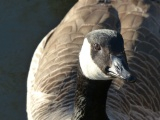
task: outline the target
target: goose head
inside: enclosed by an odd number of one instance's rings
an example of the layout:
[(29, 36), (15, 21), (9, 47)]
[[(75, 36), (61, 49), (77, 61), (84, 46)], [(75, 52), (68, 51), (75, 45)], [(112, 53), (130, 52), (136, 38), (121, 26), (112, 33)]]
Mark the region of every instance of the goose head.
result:
[(99, 30), (95, 30), (87, 34), (85, 38), (79, 55), (79, 59), (80, 65), (83, 75), (89, 79), (94, 80), (110, 80), (116, 77), (124, 80), (129, 82), (133, 82), (136, 80), (135, 79), (131, 73), (129, 68), (127, 62), (126, 56), (124, 50), (124, 43), (121, 34), (113, 30), (103, 29)]

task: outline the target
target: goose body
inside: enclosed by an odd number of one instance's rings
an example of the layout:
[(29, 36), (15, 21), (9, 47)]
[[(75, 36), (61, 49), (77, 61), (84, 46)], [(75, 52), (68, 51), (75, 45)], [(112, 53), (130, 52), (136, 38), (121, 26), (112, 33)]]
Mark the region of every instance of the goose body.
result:
[[(71, 120), (74, 109), (77, 74), (77, 66), (79, 62), (79, 55), (85, 35), (93, 30), (102, 29), (110, 29), (115, 30), (121, 33), (123, 37), (125, 50), (129, 66), (131, 70), (135, 75), (137, 79), (136, 83), (132, 84), (128, 84), (126, 83), (118, 90), (111, 86), (108, 92), (106, 110), (108, 116), (110, 120), (160, 120), (160, 96), (159, 92), (160, 84), (160, 38), (159, 30), (160, 26), (160, 6), (157, 1), (149, 0), (113, 0), (107, 1), (99, 0), (101, 1), (93, 0), (79, 0), (73, 7), (57, 27), (48, 34), (41, 42), (37, 48), (33, 56), (28, 78), (27, 87), (27, 111), (29, 120)], [(114, 83), (117, 85), (122, 84), (120, 79), (116, 79)]]

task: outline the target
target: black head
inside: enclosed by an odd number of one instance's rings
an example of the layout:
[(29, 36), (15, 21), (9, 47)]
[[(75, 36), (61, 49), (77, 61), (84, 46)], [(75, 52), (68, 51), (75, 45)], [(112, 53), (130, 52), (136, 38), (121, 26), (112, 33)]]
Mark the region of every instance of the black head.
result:
[(87, 77), (91, 79), (98, 80), (109, 80), (113, 78), (114, 77), (116, 77), (132, 82), (134, 81), (134, 77), (132, 76), (128, 67), (128, 66), (125, 53), (124, 50), (124, 43), (121, 34), (113, 30), (102, 29), (100, 30), (96, 30), (91, 32), (87, 34), (81, 49), (79, 58), (80, 60), (80, 64), (83, 74)]

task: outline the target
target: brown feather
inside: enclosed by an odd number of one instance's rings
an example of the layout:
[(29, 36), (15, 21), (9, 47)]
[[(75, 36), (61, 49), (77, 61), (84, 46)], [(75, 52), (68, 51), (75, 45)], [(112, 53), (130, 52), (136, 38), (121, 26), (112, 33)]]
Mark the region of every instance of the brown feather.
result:
[[(160, 85), (160, 75), (158, 70), (160, 70), (160, 9), (160, 5), (151, 0), (111, 0), (111, 4), (102, 3), (98, 3), (97, 0), (80, 0), (73, 7), (53, 32), (53, 31), (46, 37), (48, 38), (42, 40), (40, 47), (38, 47), (34, 55), (30, 69), (30, 73), (28, 79), (27, 107), (28, 117), (31, 120), (66, 120), (71, 118), (73, 110), (74, 97), (76, 82), (76, 71), (78, 60), (78, 55), (85, 35), (89, 32), (96, 29), (103, 29), (105, 28), (120, 31), (124, 39), (125, 45), (125, 49), (127, 54), (129, 66), (137, 78), (137, 82), (134, 84), (125, 84), (121, 87), (122, 82), (119, 80), (114, 81), (116, 85), (121, 86), (118, 91), (112, 86), (109, 91), (107, 105), (107, 113), (111, 120), (145, 120), (160, 119), (160, 95), (159, 91)], [(33, 65), (35, 61), (35, 66)]]

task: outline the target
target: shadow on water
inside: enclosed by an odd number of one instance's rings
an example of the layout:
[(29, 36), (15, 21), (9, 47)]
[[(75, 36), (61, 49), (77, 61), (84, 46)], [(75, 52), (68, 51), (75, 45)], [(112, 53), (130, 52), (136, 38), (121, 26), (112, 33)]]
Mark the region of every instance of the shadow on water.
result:
[(26, 80), (31, 59), (31, 58), (36, 47), (42, 38), (53, 28), (57, 25), (71, 7), (78, 0), (45, 0), (47, 1), (41, 0), (20, 0), (14, 1), (10, 0), (8, 1), (2, 0), (0, 3), (0, 37), (1, 35), (0, 44), (0, 106), (1, 104), (0, 113), (0, 120), (26, 120), (26, 111), (25, 113), (26, 105)]

